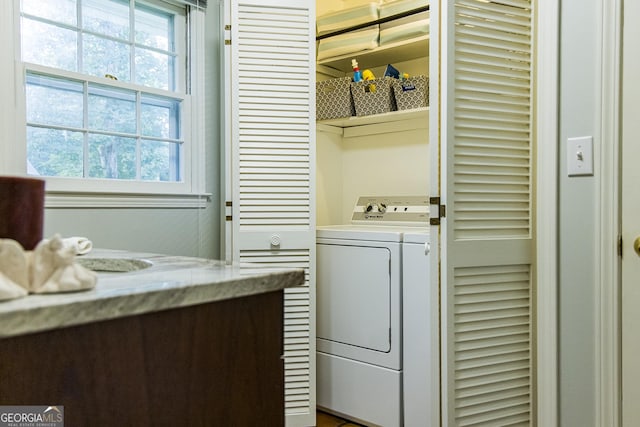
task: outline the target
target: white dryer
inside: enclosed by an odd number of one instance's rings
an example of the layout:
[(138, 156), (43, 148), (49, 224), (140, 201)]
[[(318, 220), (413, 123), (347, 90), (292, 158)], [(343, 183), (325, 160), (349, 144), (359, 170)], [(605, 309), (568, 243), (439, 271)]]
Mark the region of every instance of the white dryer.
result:
[[(317, 227), (317, 234), (317, 403), (320, 408), (366, 424), (390, 427), (412, 425), (415, 419), (426, 420), (431, 390), (431, 379), (427, 375), (433, 365), (433, 359), (424, 360), (425, 350), (431, 354), (432, 337), (438, 334), (424, 329), (438, 326), (424, 324), (425, 313), (434, 310), (437, 318), (437, 302), (423, 298), (429, 291), (429, 262), (425, 252), (428, 220), (428, 199), (424, 197), (360, 197), (354, 209), (351, 225)], [(413, 237), (409, 246), (403, 244), (403, 238), (409, 231)], [(404, 303), (408, 309), (403, 311), (403, 294), (417, 300)], [(409, 367), (410, 381), (403, 378), (403, 366)], [(404, 262), (402, 252), (412, 253), (410, 261)], [(406, 334), (410, 342), (403, 338), (403, 327), (408, 327)], [(403, 351), (405, 344), (411, 351)]]

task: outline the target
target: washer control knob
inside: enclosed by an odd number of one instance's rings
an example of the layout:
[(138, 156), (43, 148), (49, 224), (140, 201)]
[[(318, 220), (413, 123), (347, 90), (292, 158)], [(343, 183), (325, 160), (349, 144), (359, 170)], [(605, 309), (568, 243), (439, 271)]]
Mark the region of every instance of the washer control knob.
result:
[(275, 247), (279, 247), (281, 243), (281, 239), (279, 235), (275, 234), (271, 236), (270, 241), (271, 246)]
[(385, 213), (387, 209), (387, 205), (384, 203), (379, 203), (378, 206), (378, 211), (381, 213)]
[(373, 209), (373, 207), (371, 203), (367, 203), (367, 204), (364, 209), (365, 214), (366, 213), (370, 213)]

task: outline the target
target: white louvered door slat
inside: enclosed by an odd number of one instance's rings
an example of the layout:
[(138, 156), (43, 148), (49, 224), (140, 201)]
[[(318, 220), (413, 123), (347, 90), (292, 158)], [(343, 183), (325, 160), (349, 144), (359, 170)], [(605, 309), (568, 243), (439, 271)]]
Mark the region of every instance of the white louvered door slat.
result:
[(310, 0), (231, 0), (231, 73), (233, 201), (232, 205), (233, 254), (236, 261), (279, 267), (305, 268), (305, 286), (285, 290), (284, 314), (285, 398), (286, 425), (290, 427), (315, 425), (315, 325), (314, 321), (315, 197), (314, 176), (315, 170), (315, 75), (313, 71), (315, 62), (315, 3)]
[(486, 426), (533, 425), (534, 367), (532, 356), (533, 336), (533, 248), (532, 185), (534, 52), (533, 39), (534, 0), (454, 0), (433, 5), (432, 14), (441, 8), (442, 61), (439, 76), (442, 89), (440, 149), (442, 179), (438, 190), (448, 209), (440, 230), (441, 245), (442, 327), (442, 387), (446, 399), (442, 409), (443, 426)]

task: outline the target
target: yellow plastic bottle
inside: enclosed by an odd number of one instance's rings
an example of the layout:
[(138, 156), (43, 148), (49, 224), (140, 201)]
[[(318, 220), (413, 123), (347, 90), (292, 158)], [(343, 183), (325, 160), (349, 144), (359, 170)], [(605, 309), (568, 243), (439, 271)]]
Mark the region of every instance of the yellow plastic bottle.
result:
[(363, 80), (367, 81), (370, 80), (374, 80), (375, 78), (375, 76), (371, 70), (367, 69), (362, 72), (362, 74)]

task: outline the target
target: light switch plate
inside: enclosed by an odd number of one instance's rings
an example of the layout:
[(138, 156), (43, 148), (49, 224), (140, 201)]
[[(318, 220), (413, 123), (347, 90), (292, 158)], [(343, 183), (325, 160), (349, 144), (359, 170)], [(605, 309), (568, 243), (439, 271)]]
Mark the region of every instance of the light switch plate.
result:
[(593, 176), (593, 136), (588, 136), (586, 137), (568, 138), (567, 143), (567, 166), (568, 176)]

